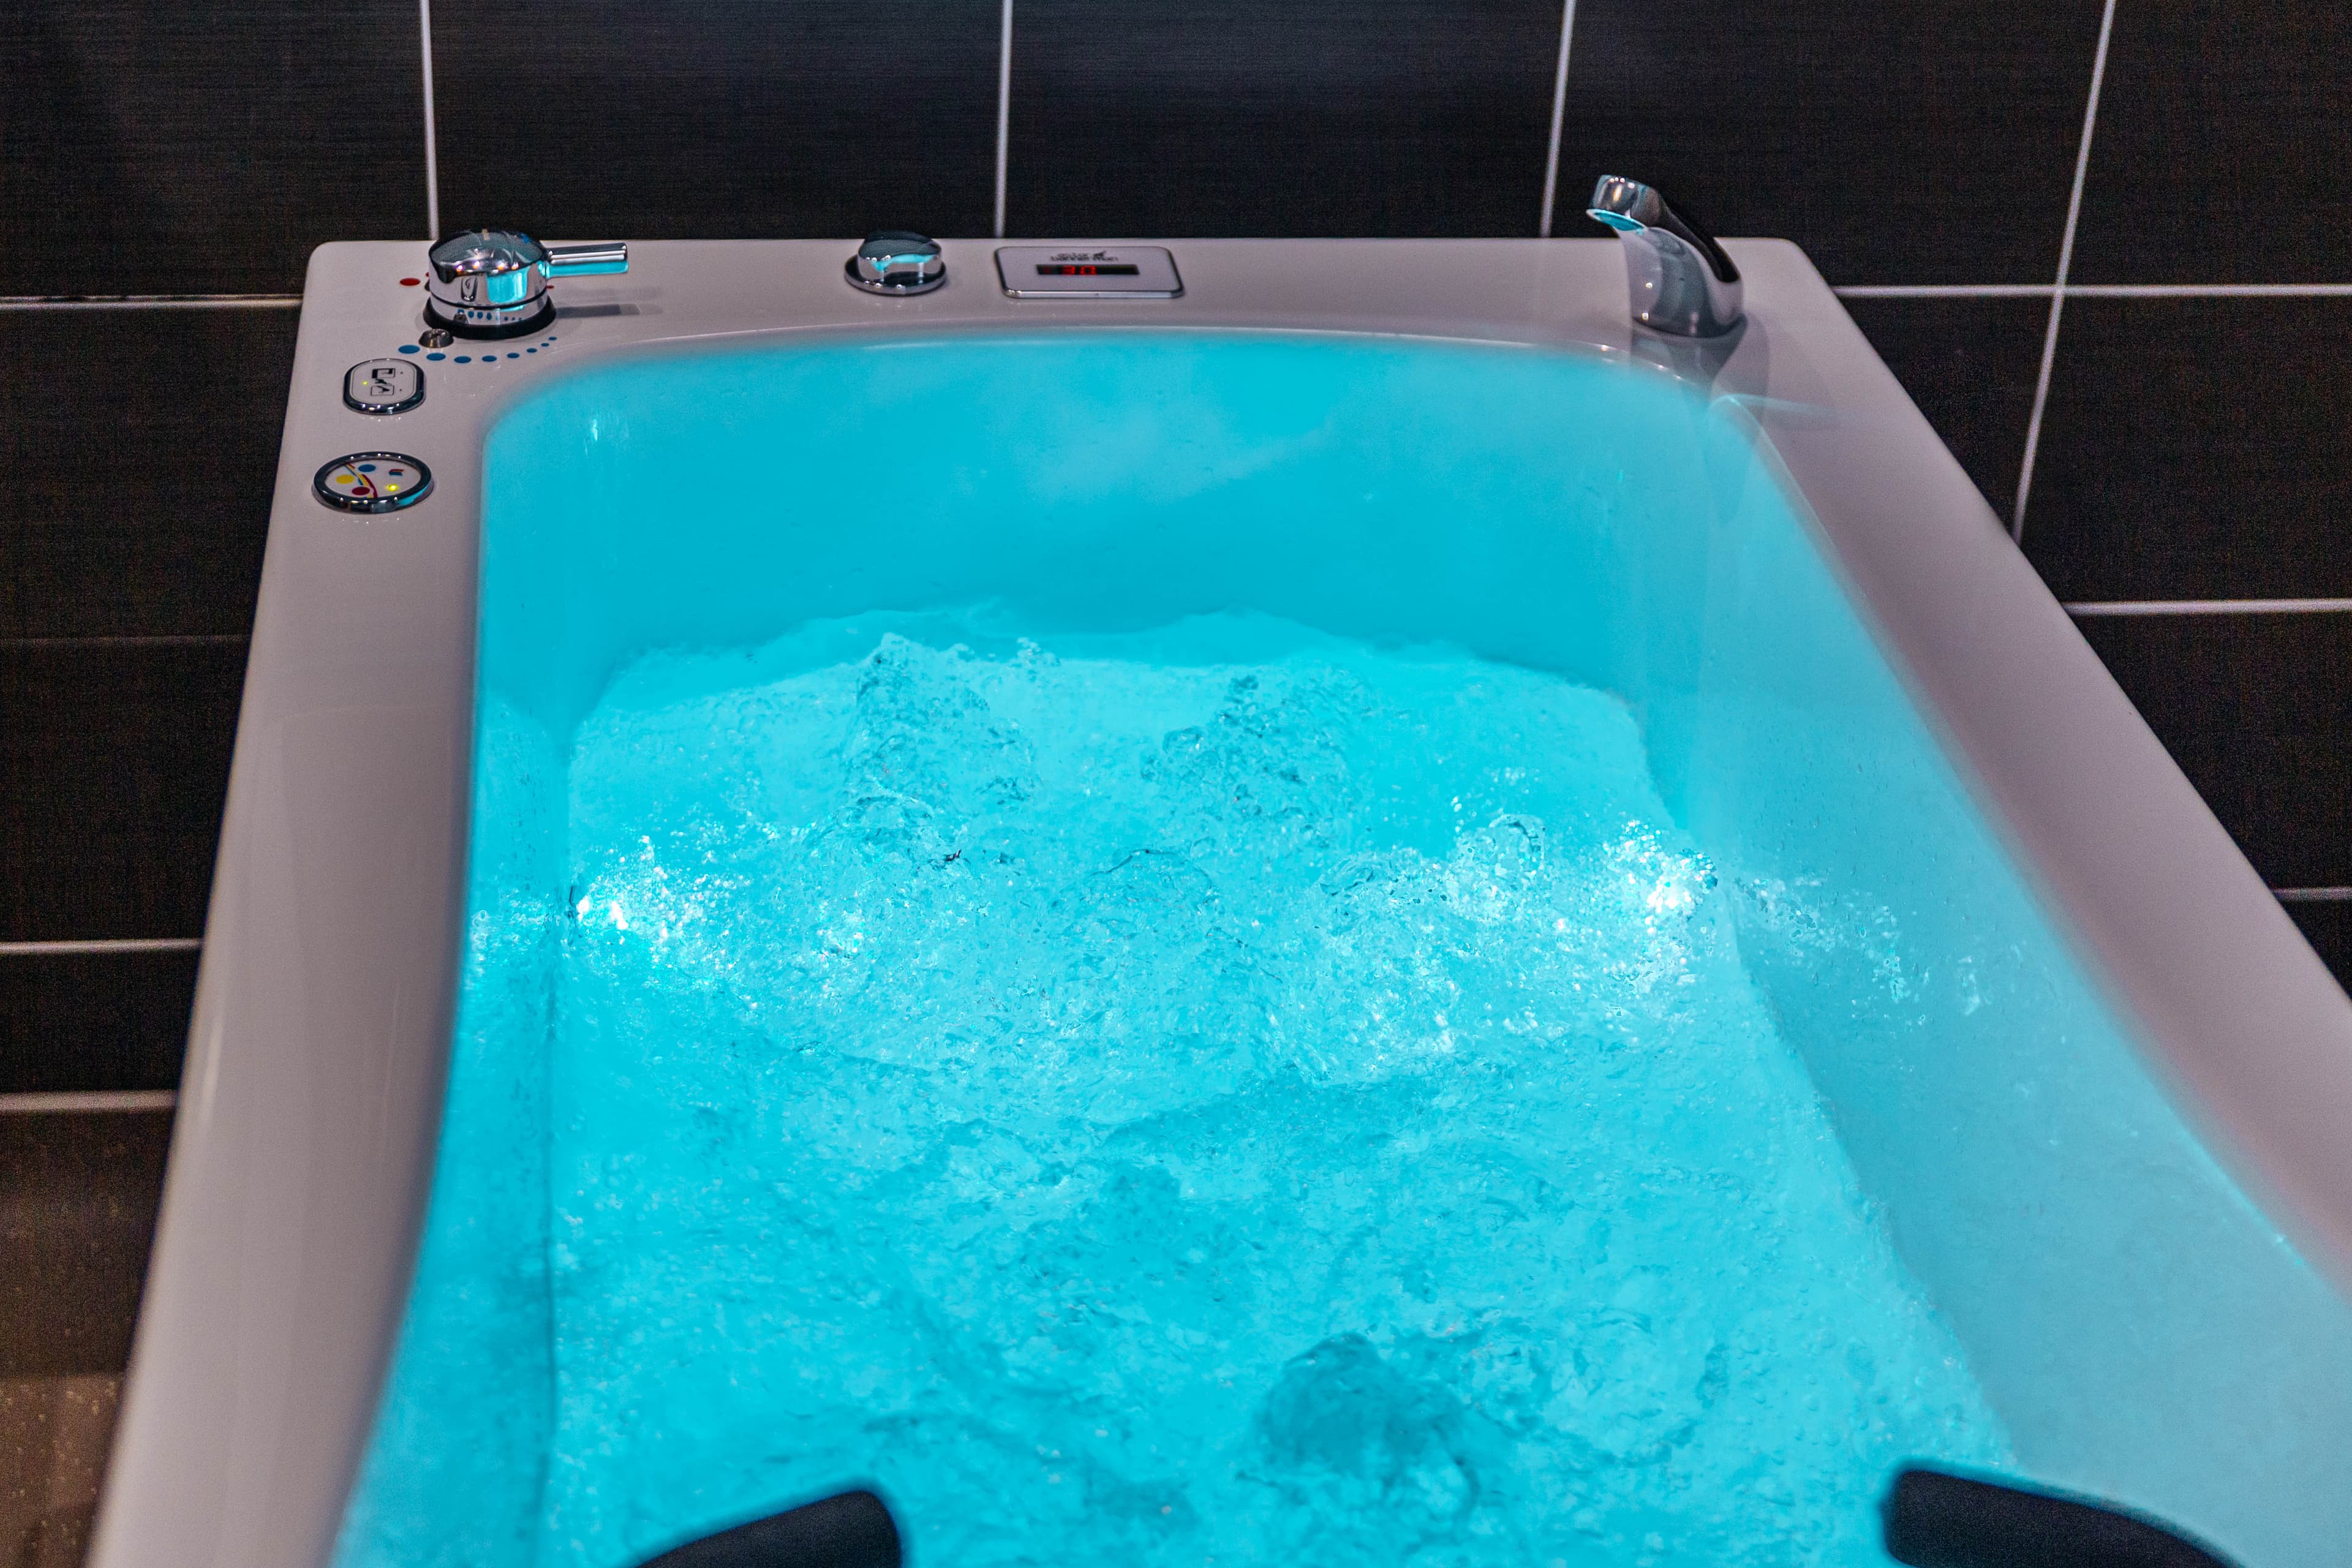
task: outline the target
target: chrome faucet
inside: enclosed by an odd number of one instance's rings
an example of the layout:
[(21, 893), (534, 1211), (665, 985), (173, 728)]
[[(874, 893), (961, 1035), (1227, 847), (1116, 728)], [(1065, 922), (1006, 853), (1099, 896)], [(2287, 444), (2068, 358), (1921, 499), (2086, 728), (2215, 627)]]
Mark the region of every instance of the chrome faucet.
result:
[(423, 311), (428, 328), (467, 338), (506, 338), (541, 330), (553, 320), (555, 308), (548, 285), (556, 278), (626, 272), (628, 247), (621, 243), (548, 247), (518, 231), (481, 228), (458, 233), (433, 247), (428, 257), (427, 299)]
[(1626, 264), (1633, 320), (1659, 332), (1688, 337), (1713, 337), (1733, 331), (1742, 321), (1742, 287), (1738, 270), (1719, 244), (1696, 224), (1675, 211), (1654, 187), (1622, 176), (1605, 175), (1596, 184), (1588, 215), (1618, 233)]

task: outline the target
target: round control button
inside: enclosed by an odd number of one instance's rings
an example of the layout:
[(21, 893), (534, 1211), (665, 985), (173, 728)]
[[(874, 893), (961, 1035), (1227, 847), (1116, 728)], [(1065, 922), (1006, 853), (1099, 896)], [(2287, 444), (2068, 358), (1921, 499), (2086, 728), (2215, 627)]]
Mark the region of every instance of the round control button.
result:
[(412, 457), (394, 452), (362, 452), (341, 458), (322, 466), (314, 477), (314, 492), (324, 504), (341, 510), (362, 513), (383, 513), (404, 509), (425, 498), (434, 483), (428, 467)]
[(415, 407), (425, 397), (425, 380), (420, 365), (400, 357), (364, 360), (347, 370), (343, 389), (344, 401), (352, 410), (370, 415), (393, 415)]
[(947, 280), (942, 247), (935, 241), (909, 231), (878, 231), (868, 236), (845, 265), (845, 279), (854, 286), (870, 292), (890, 295), (919, 294), (939, 288)]

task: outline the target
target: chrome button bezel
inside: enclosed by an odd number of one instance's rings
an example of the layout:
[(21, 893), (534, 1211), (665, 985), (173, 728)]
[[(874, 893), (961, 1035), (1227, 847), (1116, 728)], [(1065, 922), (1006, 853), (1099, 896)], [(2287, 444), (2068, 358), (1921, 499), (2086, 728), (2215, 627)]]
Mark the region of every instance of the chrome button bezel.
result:
[(390, 356), (359, 362), (347, 369), (342, 384), (343, 402), (353, 411), (371, 416), (398, 415), (420, 405), (425, 396), (425, 379), (422, 366), (411, 359)]
[[(433, 476), (427, 465), (410, 455), (393, 451), (365, 451), (347, 454), (323, 464), (313, 476), (312, 493), (322, 504), (340, 511), (366, 515), (378, 515), (404, 510), (425, 499), (433, 489)], [(376, 481), (362, 480), (362, 485), (337, 484), (338, 470), (351, 470), (353, 479), (394, 466), (415, 470), (415, 482), (409, 486), (388, 484), (379, 490)]]

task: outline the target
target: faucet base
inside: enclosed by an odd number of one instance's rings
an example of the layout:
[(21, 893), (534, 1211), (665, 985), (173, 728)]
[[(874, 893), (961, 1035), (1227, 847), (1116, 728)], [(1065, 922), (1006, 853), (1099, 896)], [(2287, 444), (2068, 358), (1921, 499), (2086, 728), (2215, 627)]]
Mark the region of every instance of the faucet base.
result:
[(525, 336), (551, 327), (557, 311), (551, 296), (541, 295), (534, 308), (510, 319), (499, 320), (508, 313), (495, 309), (446, 312), (429, 299), (422, 310), (428, 328), (445, 331), (458, 337), (474, 340), (499, 340)]

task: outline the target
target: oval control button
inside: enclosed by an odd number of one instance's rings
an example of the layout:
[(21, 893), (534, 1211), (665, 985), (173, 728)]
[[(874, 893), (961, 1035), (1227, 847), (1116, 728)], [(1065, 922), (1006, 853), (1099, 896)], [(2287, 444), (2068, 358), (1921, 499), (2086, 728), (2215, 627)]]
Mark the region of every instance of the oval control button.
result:
[(323, 466), (314, 477), (314, 492), (324, 504), (341, 510), (362, 513), (382, 513), (404, 509), (425, 498), (434, 483), (429, 468), (415, 458), (394, 452), (363, 452), (342, 457)]
[(363, 361), (347, 370), (342, 393), (347, 406), (368, 415), (394, 415), (415, 407), (425, 399), (425, 381), (422, 367), (411, 361), (391, 357)]

